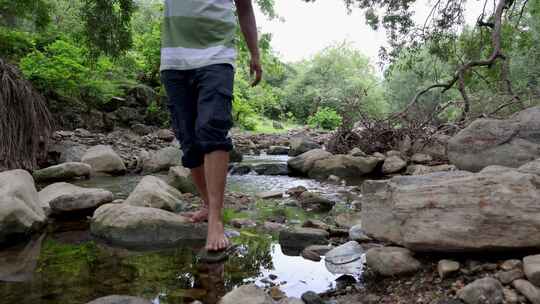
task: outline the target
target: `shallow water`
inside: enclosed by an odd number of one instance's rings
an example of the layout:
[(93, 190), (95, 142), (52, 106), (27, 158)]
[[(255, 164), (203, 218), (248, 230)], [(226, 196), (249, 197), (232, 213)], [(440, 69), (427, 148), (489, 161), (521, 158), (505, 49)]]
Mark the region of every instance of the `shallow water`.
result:
[[(240, 247), (225, 263), (211, 265), (199, 263), (196, 256), (201, 246), (186, 246), (168, 250), (139, 252), (110, 247), (92, 239), (89, 233), (87, 218), (75, 222), (56, 224), (49, 227), (47, 233), (40, 237), (36, 236), (33, 241), (7, 250), (0, 250), (0, 303), (32, 303), (47, 304), (60, 303), (73, 304), (86, 303), (96, 298), (112, 294), (119, 294), (139, 296), (160, 304), (190, 303), (195, 299), (208, 303), (216, 303), (221, 296), (236, 286), (252, 282), (262, 287), (268, 286), (270, 273), (278, 277), (272, 283), (280, 285), (280, 289), (289, 296), (296, 297), (307, 291), (324, 292), (336, 286), (336, 279), (341, 275), (331, 273), (323, 262), (312, 262), (297, 256), (285, 255), (276, 238), (264, 231), (244, 230), (232, 241)], [(229, 177), (228, 190), (254, 194), (261, 191), (282, 190), (301, 185), (329, 196), (339, 197), (336, 193), (346, 187), (293, 177), (248, 175)], [(141, 179), (140, 175), (120, 177), (101, 177), (77, 183), (82, 186), (107, 188), (112, 191), (116, 198), (125, 198)], [(290, 219), (300, 219), (313, 216), (297, 208), (283, 206), (274, 202), (259, 202), (251, 210), (250, 218), (261, 219), (264, 213), (283, 213)], [(287, 157), (246, 157), (245, 163), (270, 162), (285, 162)], [(356, 278), (360, 277), (362, 269), (357, 269)]]

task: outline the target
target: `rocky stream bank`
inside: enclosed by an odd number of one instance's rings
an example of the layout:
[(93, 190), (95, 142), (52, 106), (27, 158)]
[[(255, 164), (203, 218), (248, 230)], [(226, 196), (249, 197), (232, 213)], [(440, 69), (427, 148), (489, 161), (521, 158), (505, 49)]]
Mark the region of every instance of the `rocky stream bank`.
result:
[(8, 303), (238, 303), (395, 303), (464, 304), (540, 303), (540, 108), (530, 108), (506, 120), (480, 119), (454, 136), (441, 135), (428, 144), (404, 140), (399, 150), (368, 155), (357, 147), (345, 155), (333, 155), (323, 148), (330, 134), (301, 130), (279, 135), (233, 134), (236, 150), (230, 173), (225, 212), (228, 234), (236, 246), (227, 259), (215, 258), (212, 262), (202, 261), (198, 252), (204, 242), (206, 224), (191, 224), (181, 214), (201, 206), (188, 171), (181, 166), (181, 154), (170, 130), (158, 130), (145, 134), (120, 129), (108, 134), (93, 133), (83, 129), (56, 132), (48, 163), (40, 170), (30, 173), (20, 170), (0, 172), (0, 296)]

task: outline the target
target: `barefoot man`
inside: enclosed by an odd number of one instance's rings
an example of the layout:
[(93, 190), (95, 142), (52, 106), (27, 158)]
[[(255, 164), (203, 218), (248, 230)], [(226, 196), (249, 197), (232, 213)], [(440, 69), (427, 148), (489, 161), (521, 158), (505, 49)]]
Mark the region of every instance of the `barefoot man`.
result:
[(253, 85), (257, 85), (262, 78), (256, 23), (251, 0), (221, 0), (165, 0), (165, 17), (163, 27), (161, 62), (162, 81), (168, 94), (172, 126), (183, 150), (183, 165), (191, 170), (193, 179), (204, 202), (203, 209), (189, 215), (193, 223), (208, 220), (208, 230), (206, 247), (207, 251), (220, 251), (226, 249), (230, 244), (224, 233), (222, 213), (230, 150), (234, 147), (228, 133), (232, 125), (232, 98), (234, 77), (236, 20), (234, 4), (241, 28), (251, 54), (250, 72), (255, 76)]

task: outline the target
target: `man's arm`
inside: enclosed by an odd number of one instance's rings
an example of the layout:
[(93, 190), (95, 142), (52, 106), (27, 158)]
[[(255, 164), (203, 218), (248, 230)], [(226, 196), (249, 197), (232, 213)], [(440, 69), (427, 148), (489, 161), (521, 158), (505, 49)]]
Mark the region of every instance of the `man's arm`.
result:
[(251, 86), (256, 86), (261, 81), (263, 73), (260, 60), (260, 54), (258, 44), (258, 35), (255, 16), (251, 0), (235, 0), (240, 26), (251, 54), (250, 71), (251, 75), (255, 74), (255, 79)]

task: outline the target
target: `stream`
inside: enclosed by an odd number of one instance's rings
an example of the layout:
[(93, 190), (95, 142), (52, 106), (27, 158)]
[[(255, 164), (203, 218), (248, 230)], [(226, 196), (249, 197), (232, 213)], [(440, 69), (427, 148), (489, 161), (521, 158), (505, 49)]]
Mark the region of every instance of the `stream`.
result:
[[(28, 243), (0, 250), (0, 303), (83, 304), (100, 297), (113, 294), (137, 296), (153, 300), (154, 304), (190, 303), (196, 299), (206, 303), (216, 303), (221, 296), (236, 286), (252, 283), (262, 287), (277, 286), (289, 297), (299, 297), (306, 291), (324, 292), (336, 287), (343, 274), (330, 272), (323, 261), (315, 262), (296, 256), (285, 255), (277, 240), (277, 235), (256, 228), (244, 229), (231, 229), (232, 241), (240, 247), (226, 262), (218, 264), (203, 264), (198, 262), (197, 254), (203, 244), (194, 245), (159, 251), (136, 251), (111, 247), (91, 238), (89, 231), (88, 218), (75, 221), (58, 221), (50, 225), (43, 235), (35, 237)], [(229, 176), (228, 190), (250, 194), (273, 190), (285, 191), (291, 187), (302, 186), (338, 201), (337, 209), (348, 210), (343, 195), (350, 187), (339, 184), (321, 183), (313, 180), (284, 176), (263, 176), (250, 174), (241, 176)], [(281, 200), (259, 201), (243, 214), (258, 222), (271, 215), (284, 214), (289, 222), (297, 224), (308, 218), (323, 219), (325, 215), (309, 213)], [(143, 176), (124, 176), (120, 177), (100, 177), (75, 182), (79, 186), (104, 188), (113, 192), (116, 198), (126, 198)], [(264, 156), (245, 156), (244, 163), (287, 162), (287, 156)], [(359, 282), (362, 273), (359, 269), (353, 276)]]

